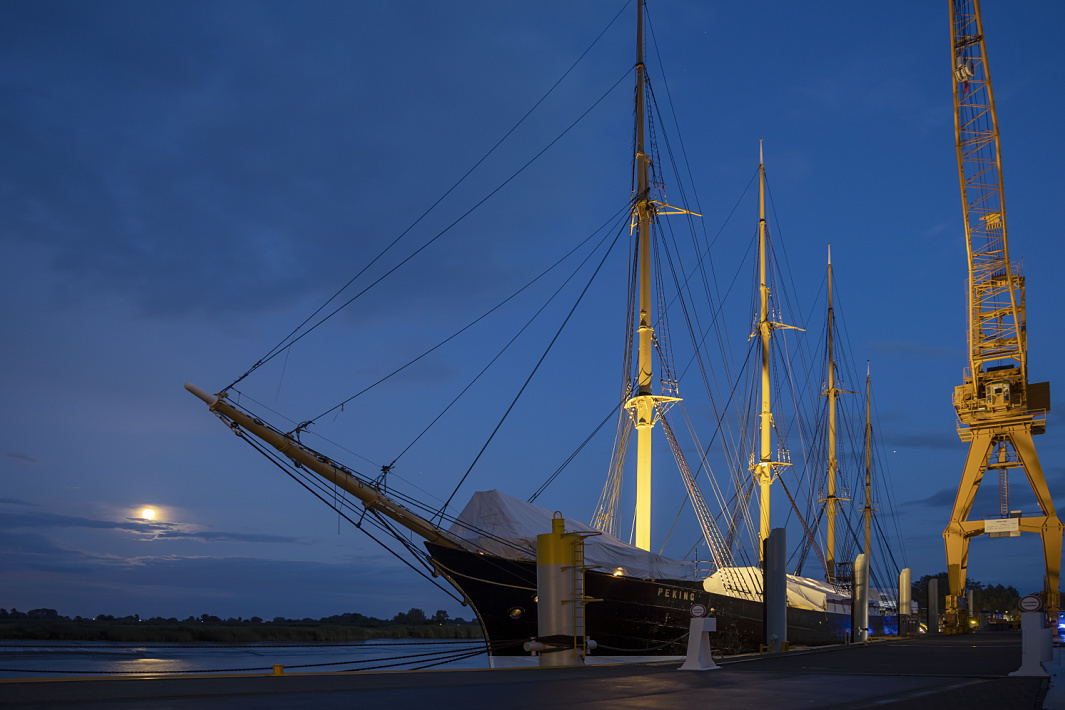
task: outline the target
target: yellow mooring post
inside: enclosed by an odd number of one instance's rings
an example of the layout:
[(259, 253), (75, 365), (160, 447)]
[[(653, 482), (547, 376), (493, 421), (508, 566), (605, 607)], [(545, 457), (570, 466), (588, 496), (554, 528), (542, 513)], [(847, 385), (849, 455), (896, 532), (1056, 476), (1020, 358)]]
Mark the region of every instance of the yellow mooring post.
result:
[(552, 521), (552, 532), (537, 535), (537, 595), (538, 639), (524, 643), (525, 650), (540, 652), (540, 666), (583, 665), (586, 650), (596, 646), (586, 639), (584, 623), (584, 605), (587, 600), (583, 592), (583, 543), (588, 533), (565, 533), (565, 519), (557, 511)]

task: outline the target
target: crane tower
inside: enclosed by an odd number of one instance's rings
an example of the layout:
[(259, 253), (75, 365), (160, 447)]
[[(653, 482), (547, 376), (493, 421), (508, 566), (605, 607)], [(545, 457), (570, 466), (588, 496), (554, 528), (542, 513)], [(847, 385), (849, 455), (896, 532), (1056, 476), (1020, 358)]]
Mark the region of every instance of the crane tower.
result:
[[(950, 0), (951, 44), (957, 155), (968, 257), (968, 338), (969, 364), (953, 396), (960, 438), (970, 446), (948, 525), (944, 531), (949, 590), (946, 602), (946, 627), (949, 634), (968, 630), (969, 611), (963, 602), (970, 539), (986, 533), (996, 538), (1031, 532), (1041, 534), (1045, 563), (1044, 606), (1055, 623), (1059, 607), (1058, 588), (1064, 527), (1056, 514), (1032, 438), (1045, 432), (1050, 402), (1049, 383), (1029, 383), (1026, 335), (1025, 282), (1017, 263), (1009, 261), (999, 135), (978, 0)], [(999, 488), (999, 517), (985, 520), (968, 520), (979, 485), (988, 471), (997, 473)], [(1010, 511), (1008, 480), (1011, 472), (1023, 472), (1040, 506), (1039, 514)]]

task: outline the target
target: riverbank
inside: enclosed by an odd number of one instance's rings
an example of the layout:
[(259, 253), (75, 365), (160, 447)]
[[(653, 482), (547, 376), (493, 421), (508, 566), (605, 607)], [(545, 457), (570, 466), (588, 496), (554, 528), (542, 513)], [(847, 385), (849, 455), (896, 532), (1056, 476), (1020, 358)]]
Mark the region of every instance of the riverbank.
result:
[(295, 643), (360, 641), (389, 638), (432, 639), (481, 639), (482, 635), (480, 625), (472, 624), (394, 625), (373, 627), (333, 624), (316, 624), (300, 625), (265, 623), (167, 623), (145, 622), (123, 623), (102, 623), (98, 621), (50, 621), (20, 620), (0, 622), (0, 639), (15, 641), (100, 641), (122, 643), (236, 643), (287, 642)]

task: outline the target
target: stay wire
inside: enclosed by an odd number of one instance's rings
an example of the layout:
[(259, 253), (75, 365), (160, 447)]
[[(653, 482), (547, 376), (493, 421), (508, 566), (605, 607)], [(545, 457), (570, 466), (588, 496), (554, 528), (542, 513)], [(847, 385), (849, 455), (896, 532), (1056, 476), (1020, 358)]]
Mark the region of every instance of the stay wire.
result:
[[(357, 648), (420, 645), (418, 641), (398, 641), (380, 642), (370, 641), (353, 641), (333, 643), (317, 642), (303, 642), (271, 644), (257, 643), (225, 643), (225, 649), (306, 648)], [(127, 650), (148, 649), (156, 649), (171, 650), (175, 648), (174, 642), (137, 643), (133, 642), (108, 642), (108, 648)], [(5, 641), (4, 648), (69, 648), (86, 649), (85, 643), (71, 644), (56, 644), (38, 641), (21, 643)], [(483, 639), (433, 639), (433, 645), (484, 644)], [(218, 649), (218, 643), (188, 643), (180, 642), (180, 649)], [(291, 626), (298, 625), (270, 622), (264, 622), (264, 625)], [(352, 624), (355, 628), (380, 628), (369, 626), (365, 627)], [(454, 652), (465, 653), (467, 649), (455, 649)], [(292, 619), (287, 621), (300, 622), (303, 620)]]
[[(343, 661), (303, 664), (285, 665), (285, 669), (310, 668), (321, 668), (335, 666), (356, 665), (386, 661), (396, 662), (335, 671), (335, 673), (345, 673), (362, 672), (400, 666), (407, 666), (430, 661), (411, 670), (417, 670), (468, 659), (487, 653), (490, 645), (482, 641), (477, 641), (485, 644), (485, 648), (471, 651), (467, 649), (448, 649), (381, 658), (348, 660)], [(80, 675), (89, 676), (117, 675), (136, 676), (152, 676), (200, 674), (244, 673), (256, 671), (272, 671), (272, 666), (256, 667), (209, 669), (187, 669), (168, 671), (147, 671), (143, 670), (129, 671), (99, 670), (47, 670), (0, 668), (0, 672), (17, 673)], [(514, 644), (491, 644), (492, 650), (498, 650)]]
[[(415, 364), (471, 328), (501, 308), (531, 287), (571, 256), (589, 241), (615, 217), (609, 220), (583, 240), (570, 251), (550, 266), (503, 300), (440, 342), (351, 396), (343, 400), (334, 406), (309, 420), (305, 424), (313, 423), (325, 416), (332, 413)], [(400, 454), (405, 453), (407, 449)]]
[[(393, 466), (407, 451), (417, 443), (499, 359), (531, 325), (588, 261), (596, 250), (592, 250), (578, 265), (541, 307), (530, 317), (526, 323), (458, 394), (447, 405), (395, 458), (389, 466)], [(542, 273), (513, 295), (477, 320), (479, 321), (530, 286), (568, 258), (591, 239), (594, 235), (607, 226), (607, 222), (600, 228)], [(627, 218), (631, 205), (631, 201), (624, 211), (620, 211), (610, 218), (612, 222), (618, 215), (624, 214)], [(442, 343), (409, 363), (415, 362), (442, 345)], [(472, 323), (443, 342), (445, 343), (474, 324)], [(375, 386), (400, 371), (399, 369), (371, 386)], [(597, 250), (606, 239), (605, 235), (596, 247)]]
[[(558, 87), (585, 57), (613, 25), (629, 5), (630, 0), (626, 0), (622, 7), (595, 39), (538, 101), (471, 167), (442, 195), (413, 222), (346, 283), (276, 345), (262, 358), (225, 389), (230, 389), (272, 358), (282, 349), (287, 349), (299, 339), (293, 336), (315, 317), (388, 252), (458, 187), (514, 133)], [(327, 320), (334, 315), (335, 311), (322, 321)]]
[(288, 343), (280, 350), (276, 349), (259, 361), (223, 391), (230, 389), (262, 365), (267, 363), (279, 354), (301, 340), (394, 273), (446, 234), (526, 170), (564, 137), (607, 97), (628, 75), (628, 68), (617, 81), (557, 136), (505, 180), (425, 243), (375, 280), (296, 337), (290, 338)]
[[(317, 478), (308, 479), (294, 474), (278, 459), (277, 455), (264, 449), (259, 442), (242, 437), (287, 474), (328, 506), (334, 509), (338, 514), (415, 571), (424, 577), (425, 573), (415, 567), (408, 561), (363, 528), (364, 523), (376, 523), (377, 527), (390, 534), (406, 547), (410, 549), (404, 540), (393, 531), (380, 524), (379, 517), (374, 509), (364, 508), (363, 513), (368, 512), (375, 514), (375, 518), (363, 519), (358, 522), (354, 521), (342, 510), (332, 505), (319, 491), (323, 490), (324, 484)], [(357, 512), (356, 508), (345, 498), (342, 506), (353, 512)], [(415, 554), (415, 558), (422, 562), (426, 569), (431, 569), (423, 560), (424, 555)], [(451, 593), (428, 578), (427, 579), (446, 592)]]
[(596, 278), (602, 267), (618, 242), (625, 230), (621, 229), (617, 234), (572, 307), (526, 380), (477, 455), (466, 472), (462, 477), (440, 511), (442, 514), (471, 472), (532, 380), (538, 370), (550, 352)]
[(424, 571), (417, 568), (413, 564), (363, 528), (340, 509), (333, 506), (329, 500), (321, 495), (305, 482), (302, 478), (295, 475), (258, 442), (242, 435), (241, 438), (316, 497), (328, 506), (334, 509), (338, 514), (403, 563), (460, 604), (464, 601), (428, 576)]
[[(294, 475), (286, 466), (290, 466), (299, 471), (306, 471), (302, 467), (270, 450), (260, 447), (260, 441), (247, 438), (239, 428), (236, 432), (250, 445), (306, 487), (316, 488), (321, 493), (317, 496), (324, 501), (326, 497), (331, 497), (334, 491), (326, 485), (325, 480), (308, 474), (300, 474), (301, 480)], [(479, 537), (510, 548), (520, 553), (534, 554), (533, 550), (470, 524), (451, 515), (444, 515), (440, 519), (474, 533)], [(360, 527), (360, 523), (373, 525), (396, 538), (402, 543), (406, 544), (394, 531), (389, 530), (374, 517), (365, 518), (367, 510), (364, 506), (358, 507), (346, 497), (342, 496), (337, 503), (342, 507), (361, 518), (359, 523), (355, 523), (350, 517), (343, 517), (364, 532), (364, 528)], [(409, 496), (397, 490), (388, 490), (388, 496), (416, 512), (420, 511), (427, 518), (435, 516), (438, 512), (422, 501)], [(327, 457), (322, 457), (336, 469), (354, 477), (368, 485), (372, 485), (360, 474)], [(423, 561), (429, 556), (423, 551), (408, 546), (408, 550), (431, 572), (433, 567)], [(467, 539), (466, 544), (488, 551), (476, 542)], [(313, 455), (322, 456), (319, 452), (308, 449)], [(255, 415), (244, 410), (250, 417)], [(384, 544), (375, 539), (378, 544)]]
[(577, 448), (548, 478), (526, 501), (532, 504), (569, 465), (583, 449), (598, 433), (609, 421), (613, 420), (623, 403), (619, 402), (610, 411), (600, 423)]

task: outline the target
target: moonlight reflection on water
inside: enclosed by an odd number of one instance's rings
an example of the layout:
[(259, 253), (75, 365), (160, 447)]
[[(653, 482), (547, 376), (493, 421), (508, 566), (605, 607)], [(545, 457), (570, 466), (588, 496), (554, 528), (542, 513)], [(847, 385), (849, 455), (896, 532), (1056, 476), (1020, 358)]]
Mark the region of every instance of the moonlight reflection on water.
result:
[(400, 640), (380, 639), (364, 643), (296, 645), (146, 644), (119, 644), (104, 642), (56, 643), (0, 642), (0, 679), (88, 675), (155, 676), (188, 673), (271, 673), (273, 665), (284, 665), (286, 672), (336, 672), (378, 669), (459, 668), (488, 668), (483, 641), (423, 640)]

